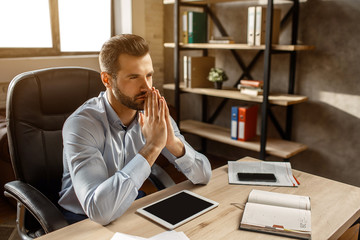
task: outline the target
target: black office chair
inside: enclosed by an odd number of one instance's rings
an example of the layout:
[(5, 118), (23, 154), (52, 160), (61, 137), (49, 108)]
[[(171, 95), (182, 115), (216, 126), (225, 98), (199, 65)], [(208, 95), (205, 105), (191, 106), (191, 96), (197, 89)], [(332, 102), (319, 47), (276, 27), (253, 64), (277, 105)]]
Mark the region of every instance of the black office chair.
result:
[[(11, 82), (8, 90), (6, 116), (10, 155), (15, 174), (17, 180), (5, 184), (5, 195), (17, 199), (17, 226), (19, 235), (23, 239), (31, 239), (64, 227), (68, 225), (58, 207), (59, 192), (61, 187), (61, 181), (63, 169), (62, 156), (62, 129), (64, 122), (70, 114), (88, 99), (99, 95), (99, 92), (105, 90), (100, 78), (100, 74), (94, 70), (76, 67), (64, 67), (38, 70), (24, 73), (17, 76)], [(175, 184), (161, 167), (154, 164), (150, 179), (159, 190)]]

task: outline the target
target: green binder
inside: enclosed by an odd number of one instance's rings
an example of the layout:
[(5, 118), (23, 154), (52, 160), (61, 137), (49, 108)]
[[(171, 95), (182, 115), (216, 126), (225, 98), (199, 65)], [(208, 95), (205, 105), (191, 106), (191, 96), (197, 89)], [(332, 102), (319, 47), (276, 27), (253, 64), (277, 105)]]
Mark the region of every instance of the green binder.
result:
[(207, 14), (204, 12), (195, 12), (189, 11), (188, 14), (188, 43), (206, 43), (207, 41)]

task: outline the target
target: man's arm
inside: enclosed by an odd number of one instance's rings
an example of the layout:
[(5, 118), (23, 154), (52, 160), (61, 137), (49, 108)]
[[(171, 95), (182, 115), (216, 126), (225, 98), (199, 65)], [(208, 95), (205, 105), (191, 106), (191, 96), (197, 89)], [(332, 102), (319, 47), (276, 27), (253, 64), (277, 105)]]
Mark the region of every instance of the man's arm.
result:
[(206, 156), (194, 150), (190, 144), (186, 142), (185, 138), (181, 134), (179, 129), (176, 124), (174, 120), (170, 117), (171, 121), (172, 129), (173, 127), (175, 137), (179, 139), (182, 143), (184, 147), (184, 153), (181, 157), (177, 157), (170, 152), (169, 149), (165, 148), (163, 149), (162, 154), (180, 171), (194, 184), (207, 184), (210, 180), (212, 174), (211, 170), (211, 166), (209, 161)]
[[(114, 165), (122, 161), (121, 156), (123, 149), (113, 156), (107, 156), (112, 162), (109, 163), (105, 161), (102, 155), (106, 143), (105, 134), (100, 123), (97, 123), (96, 120), (87, 116), (83, 116), (68, 119), (64, 126), (63, 132), (64, 148), (64, 158), (69, 169), (71, 180), (76, 196), (69, 196), (65, 199), (60, 204), (70, 205), (78, 200), (81, 205), (84, 212), (90, 219), (103, 225), (107, 224), (119, 217), (126, 211), (138, 195), (138, 190), (149, 175), (151, 171), (150, 166), (144, 157), (138, 154), (125, 166), (117, 172)], [(114, 171), (113, 175), (109, 177), (109, 171)]]
[[(185, 140), (185, 139), (181, 134), (179, 129), (174, 120), (171, 117), (166, 103), (166, 110), (165, 115), (167, 130), (167, 138), (166, 147), (163, 152), (164, 156), (166, 156), (175, 166), (179, 170), (184, 173), (187, 178), (195, 184), (207, 184), (211, 177), (211, 166), (208, 160), (204, 155), (199, 153), (192, 148)], [(164, 101), (165, 103), (165, 98), (161, 97)]]

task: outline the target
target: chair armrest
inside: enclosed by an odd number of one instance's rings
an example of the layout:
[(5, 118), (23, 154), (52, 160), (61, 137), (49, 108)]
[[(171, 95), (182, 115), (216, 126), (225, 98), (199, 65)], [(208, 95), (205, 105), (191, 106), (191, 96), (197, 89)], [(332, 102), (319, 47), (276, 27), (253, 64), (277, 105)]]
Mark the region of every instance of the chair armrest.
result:
[(60, 210), (46, 197), (39, 191), (30, 185), (26, 183), (17, 180), (5, 184), (5, 196), (12, 197), (24, 205), (27, 210), (37, 219), (46, 233), (62, 228), (68, 225), (68, 224)]

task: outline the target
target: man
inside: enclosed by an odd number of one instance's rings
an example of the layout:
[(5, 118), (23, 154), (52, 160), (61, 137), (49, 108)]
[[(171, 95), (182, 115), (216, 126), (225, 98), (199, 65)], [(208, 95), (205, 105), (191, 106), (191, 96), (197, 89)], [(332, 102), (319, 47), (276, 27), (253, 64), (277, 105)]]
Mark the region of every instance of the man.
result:
[(137, 197), (139, 189), (150, 174), (152, 166), (161, 153), (194, 184), (206, 184), (211, 178), (211, 168), (208, 159), (203, 155), (195, 151), (185, 140), (171, 117), (165, 100), (152, 85), (154, 72), (148, 46), (145, 40), (138, 36), (130, 34), (125, 34), (110, 38), (102, 47), (99, 58), (102, 81), (106, 88), (106, 92), (102, 92), (98, 97), (90, 99), (75, 111), (66, 121), (63, 128), (63, 158), (64, 170), (59, 203), (68, 221), (72, 223), (87, 217), (96, 222), (105, 225), (122, 215)]

